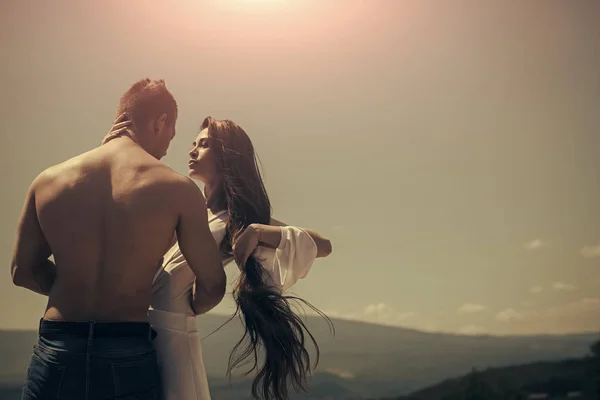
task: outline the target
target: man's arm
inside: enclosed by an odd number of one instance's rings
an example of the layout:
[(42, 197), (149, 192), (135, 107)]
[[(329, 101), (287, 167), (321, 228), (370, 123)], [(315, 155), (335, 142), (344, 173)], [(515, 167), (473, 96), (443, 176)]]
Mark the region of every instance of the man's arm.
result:
[(226, 277), (217, 245), (209, 228), (207, 211), (205, 199), (197, 185), (186, 178), (185, 183), (182, 187), (180, 201), (180, 212), (177, 230), (177, 237), (180, 249), (188, 264), (196, 276), (192, 294), (192, 307), (197, 315), (205, 313), (218, 305), (224, 296), (226, 288)]
[(42, 231), (37, 214), (35, 200), (35, 188), (39, 181), (39, 177), (35, 179), (28, 191), (23, 209), (17, 229), (17, 238), (13, 254), (13, 258), (11, 264), (11, 273), (14, 284), (28, 289), (40, 294), (48, 295), (52, 287), (56, 274), (56, 267), (54, 263), (48, 259), (52, 253), (49, 245)]

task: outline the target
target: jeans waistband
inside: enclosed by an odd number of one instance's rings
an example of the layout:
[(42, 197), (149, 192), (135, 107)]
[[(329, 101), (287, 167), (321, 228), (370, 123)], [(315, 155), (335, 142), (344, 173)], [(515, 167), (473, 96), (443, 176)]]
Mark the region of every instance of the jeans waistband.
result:
[(157, 335), (148, 322), (97, 322), (93, 321), (83, 322), (53, 321), (46, 320), (42, 318), (40, 321), (39, 332), (40, 336), (56, 334), (87, 338), (96, 338), (145, 337), (152, 341)]

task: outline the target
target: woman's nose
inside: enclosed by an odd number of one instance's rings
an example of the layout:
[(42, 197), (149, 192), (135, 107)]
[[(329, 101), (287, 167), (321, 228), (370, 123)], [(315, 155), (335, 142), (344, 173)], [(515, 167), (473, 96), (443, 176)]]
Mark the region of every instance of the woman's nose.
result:
[(189, 152), (189, 156), (194, 159), (196, 159), (198, 154), (197, 150), (198, 149), (194, 148)]

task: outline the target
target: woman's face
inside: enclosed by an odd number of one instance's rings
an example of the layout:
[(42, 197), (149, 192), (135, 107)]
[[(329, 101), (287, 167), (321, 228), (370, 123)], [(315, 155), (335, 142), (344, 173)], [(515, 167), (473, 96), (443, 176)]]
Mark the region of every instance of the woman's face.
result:
[(204, 128), (198, 135), (192, 145), (192, 149), (189, 153), (190, 157), (189, 164), (189, 174), (190, 178), (202, 181), (205, 184), (214, 181), (217, 177), (217, 168), (215, 152), (210, 145), (212, 141), (208, 136), (208, 128)]

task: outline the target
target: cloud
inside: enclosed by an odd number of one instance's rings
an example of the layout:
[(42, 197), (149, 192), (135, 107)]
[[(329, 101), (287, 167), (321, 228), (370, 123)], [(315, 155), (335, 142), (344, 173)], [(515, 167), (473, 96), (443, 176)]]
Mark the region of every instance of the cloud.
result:
[(468, 314), (480, 312), (486, 310), (486, 307), (482, 305), (478, 304), (466, 303), (461, 306), (457, 311), (460, 314)]
[[(353, 313), (346, 313), (340, 312), (336, 310), (322, 310), (328, 317), (349, 320), (359, 320), (357, 314)], [(314, 315), (318, 315), (317, 313), (312, 310), (307, 310), (306, 314)]]
[(393, 312), (391, 308), (387, 305), (381, 302), (380, 303), (367, 305), (364, 310), (365, 315), (387, 315)]
[(496, 319), (503, 322), (509, 322), (512, 320), (519, 320), (523, 318), (523, 315), (511, 307), (500, 312), (496, 315)]
[(478, 335), (484, 333), (486, 331), (484, 327), (476, 325), (466, 325), (459, 329), (458, 333), (468, 335)]
[[(564, 305), (549, 308), (538, 313), (538, 316), (545, 319), (552, 319), (571, 318), (591, 316), (594, 314), (596, 317), (600, 311), (600, 298), (587, 297)], [(589, 318), (594, 319), (597, 321), (597, 318)]]
[(553, 316), (572, 315), (593, 310), (600, 310), (600, 299), (596, 297), (585, 297), (578, 300), (564, 305), (559, 307), (553, 307), (546, 310), (543, 314), (547, 316)]
[(379, 302), (380, 303), (372, 304), (368, 305), (364, 310), (364, 316), (367, 321), (388, 324), (394, 324), (403, 321), (412, 317), (417, 314), (413, 312), (399, 312), (385, 303)]
[(402, 313), (397, 313), (396, 316), (396, 320), (401, 321), (414, 317), (417, 314), (414, 312), (406, 312)]
[[(543, 308), (531, 303), (524, 302), (520, 308), (507, 308), (497, 313), (494, 318), (498, 321), (498, 326), (487, 329), (482, 326), (470, 324), (464, 326), (456, 331), (458, 334), (475, 335), (502, 331), (507, 334), (536, 334), (540, 333), (551, 334), (559, 334), (579, 332), (596, 332), (600, 330), (600, 297), (583, 297), (578, 300)], [(333, 310), (323, 310), (329, 317), (392, 326), (409, 326), (416, 329), (428, 331), (446, 330), (447, 326), (441, 326), (440, 321), (430, 320), (423, 320), (417, 312), (399, 312), (383, 302), (371, 304), (355, 313), (346, 313)], [(345, 374), (343, 370), (332, 366), (341, 376)], [(307, 314), (316, 315), (313, 311), (307, 309)]]
[(581, 249), (581, 253), (583, 257), (587, 258), (591, 258), (600, 257), (600, 242), (599, 244), (591, 246), (586, 246)]
[(548, 243), (540, 239), (535, 239), (531, 241), (524, 244), (525, 249), (532, 250), (537, 250), (548, 245)]
[(588, 332), (598, 332), (600, 329), (600, 297), (583, 297), (576, 300), (563, 303), (548, 307), (524, 308), (517, 310), (508, 308), (496, 316), (497, 320), (505, 326), (494, 328), (507, 334), (562, 334)]
[[(384, 325), (399, 326), (403, 326), (407, 320), (417, 315), (415, 312), (399, 312), (392, 307), (380, 301), (379, 303), (371, 304), (365, 307), (362, 311), (357, 313), (343, 312), (334, 309), (322, 310), (328, 317), (333, 318), (346, 320), (380, 324)], [(312, 310), (306, 310), (306, 315), (319, 315)]]
[(533, 286), (530, 290), (531, 293), (536, 294), (537, 294), (543, 291), (543, 288), (540, 286)]
[(355, 378), (355, 374), (352, 373), (352, 372), (337, 368), (327, 368), (325, 371), (329, 373), (337, 376), (343, 379), (351, 379)]
[(574, 285), (561, 282), (556, 282), (554, 283), (553, 283), (552, 287), (554, 290), (563, 291), (572, 291), (577, 290), (577, 286), (576, 288)]

